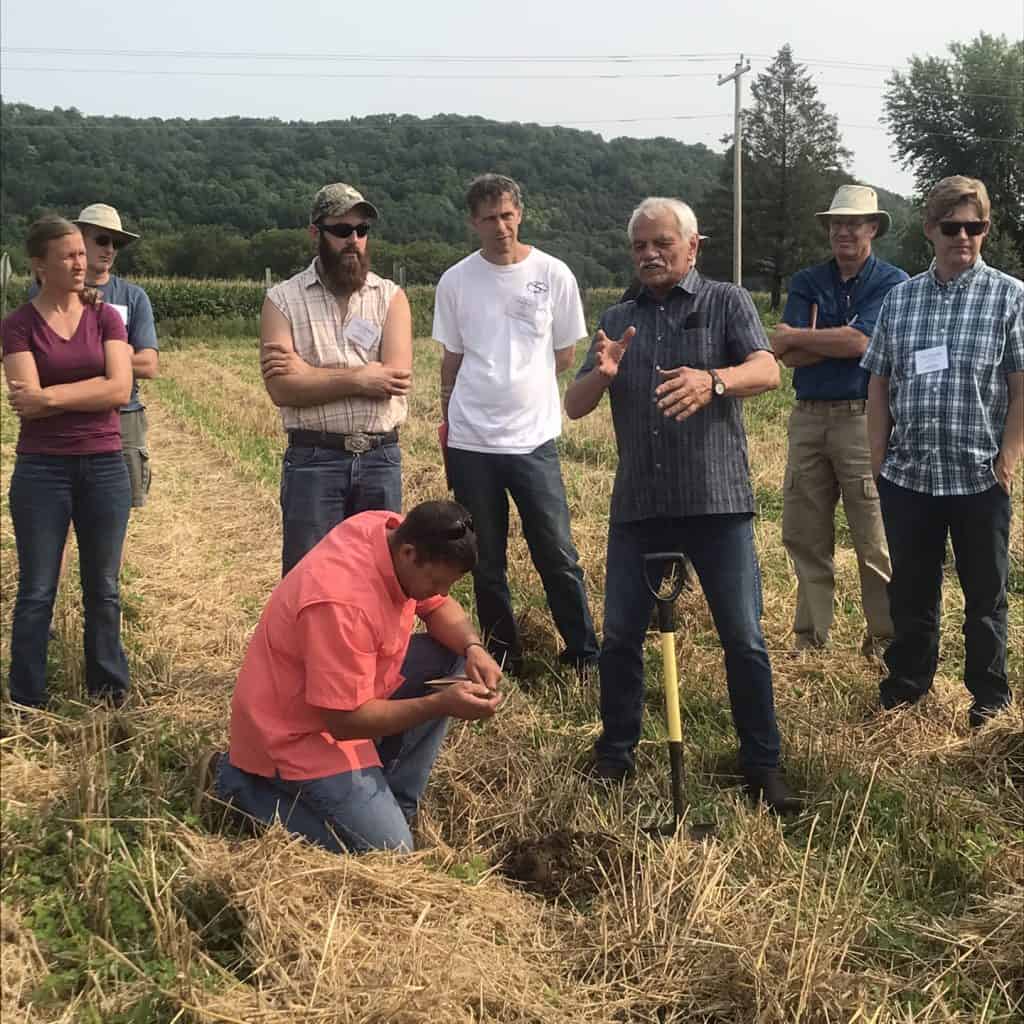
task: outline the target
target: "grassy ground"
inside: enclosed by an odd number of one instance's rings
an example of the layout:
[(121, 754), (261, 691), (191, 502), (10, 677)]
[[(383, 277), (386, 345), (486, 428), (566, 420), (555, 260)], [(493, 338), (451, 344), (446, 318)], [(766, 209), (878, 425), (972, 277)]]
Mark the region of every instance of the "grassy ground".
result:
[[(596, 694), (556, 672), (557, 639), (518, 529), (510, 547), (510, 573), (531, 654), (532, 689), (512, 692), (489, 724), (455, 727), (438, 763), (419, 826), (421, 852), (408, 859), (331, 857), (273, 830), (261, 837), (210, 834), (191, 814), (189, 772), (200, 748), (224, 742), (233, 675), (279, 567), (278, 478), (283, 432), (259, 381), (253, 347), (225, 341), (165, 353), (162, 378), (147, 387), (155, 471), (151, 502), (131, 522), (124, 575), (125, 631), (136, 691), (128, 707), (116, 713), (95, 712), (82, 700), (81, 615), (73, 557), (60, 595), (50, 652), (54, 713), (16, 721), (3, 711), (2, 1013), (5, 1021), (166, 1022), (672, 1021), (681, 1022), (1011, 1022), (1024, 1013), (1024, 758), (1018, 714), (970, 733), (962, 684), (961, 596), (953, 573), (946, 578), (942, 667), (932, 697), (914, 713), (868, 721), (879, 670), (856, 653), (862, 631), (855, 559), (840, 512), (836, 624), (830, 653), (793, 656), (788, 635), (796, 588), (779, 537), (788, 389), (747, 403), (769, 642), (788, 773), (809, 798), (807, 813), (785, 824), (748, 807), (739, 796), (720, 648), (700, 593), (681, 598), (678, 649), (691, 815), (719, 825), (714, 843), (650, 842), (639, 827), (668, 815), (657, 643), (648, 644), (648, 710), (637, 781), (609, 792), (595, 791), (574, 771), (597, 732)], [(560, 443), (567, 490), (595, 617), (601, 619), (606, 515), (616, 461), (607, 408), (568, 428)], [(445, 493), (435, 454), (437, 352), (424, 340), (416, 350), (417, 387), (402, 445), (407, 504)], [(1010, 667), (1019, 691), (1024, 643), (1024, 546), (1018, 517), (1013, 542)], [(17, 568), (5, 504), (0, 569), (4, 658)], [(13, 459), (14, 423), (6, 414), (1, 433), (4, 502)]]

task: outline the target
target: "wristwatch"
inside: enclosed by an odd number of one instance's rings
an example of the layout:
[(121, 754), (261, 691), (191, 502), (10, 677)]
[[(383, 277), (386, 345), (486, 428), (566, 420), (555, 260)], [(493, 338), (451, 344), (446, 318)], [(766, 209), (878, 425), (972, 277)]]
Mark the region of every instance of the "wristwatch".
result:
[(717, 373), (714, 369), (707, 370), (712, 378), (712, 392), (714, 396), (720, 397), (725, 395), (726, 389), (726, 384)]

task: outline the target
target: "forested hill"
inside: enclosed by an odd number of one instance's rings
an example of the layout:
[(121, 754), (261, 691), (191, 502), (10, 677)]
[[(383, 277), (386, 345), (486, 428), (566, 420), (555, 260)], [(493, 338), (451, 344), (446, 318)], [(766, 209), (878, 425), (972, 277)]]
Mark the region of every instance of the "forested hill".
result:
[(382, 210), (377, 257), (398, 258), (407, 265), (410, 280), (433, 280), (435, 270), (472, 249), (463, 204), (465, 185), (476, 174), (491, 170), (509, 174), (524, 185), (526, 211), (523, 237), (564, 258), (587, 286), (627, 281), (630, 269), (622, 230), (637, 200), (650, 193), (682, 196), (697, 207), (717, 179), (723, 158), (702, 145), (687, 145), (669, 138), (604, 140), (593, 132), (448, 115), (426, 118), (386, 115), (316, 123), (236, 118), (197, 120), (86, 116), (73, 109), (44, 110), (21, 104), (2, 105), (2, 205), (4, 243), (18, 260), (25, 225), (45, 210), (74, 214), (87, 202), (110, 201), (145, 239), (124, 251), (118, 263), (127, 271), (208, 276), (260, 275), (267, 264), (280, 276), (307, 257), (308, 239), (294, 230), (307, 224), (310, 197), (324, 183), (341, 179), (355, 185)]

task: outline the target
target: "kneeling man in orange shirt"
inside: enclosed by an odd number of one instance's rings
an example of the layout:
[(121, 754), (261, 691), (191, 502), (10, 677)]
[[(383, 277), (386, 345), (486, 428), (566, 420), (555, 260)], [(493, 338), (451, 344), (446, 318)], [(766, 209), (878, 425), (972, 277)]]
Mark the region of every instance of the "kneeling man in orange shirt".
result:
[[(369, 511), (349, 518), (332, 529), (275, 588), (248, 647), (232, 699), (229, 752), (207, 756), (201, 766), (199, 795), (208, 793), (263, 823), (280, 819), (289, 830), (335, 852), (381, 849), (412, 851), (410, 826), (451, 717), (475, 721), (495, 714), (501, 670), (489, 654), (460, 606), (447, 594), (452, 585), (477, 564), (477, 540), (468, 512), (455, 502), (433, 501), (418, 505), (404, 518), (389, 511)], [(457, 674), (467, 678), (442, 686), (428, 686), (430, 681)], [(425, 621), (426, 633), (411, 635), (415, 615)]]

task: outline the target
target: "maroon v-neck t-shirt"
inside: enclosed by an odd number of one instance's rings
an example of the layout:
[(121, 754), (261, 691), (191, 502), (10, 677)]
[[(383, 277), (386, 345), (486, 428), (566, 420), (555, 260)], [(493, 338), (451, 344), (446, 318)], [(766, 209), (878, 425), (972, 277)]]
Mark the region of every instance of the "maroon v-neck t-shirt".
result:
[[(3, 356), (30, 351), (35, 358), (41, 387), (73, 383), (104, 375), (106, 370), (104, 342), (110, 340), (127, 341), (126, 328), (118, 312), (107, 304), (86, 305), (77, 328), (70, 339), (64, 339), (50, 327), (32, 303), (28, 302), (18, 308), (0, 323)], [(21, 421), (17, 450), (18, 454), (74, 455), (96, 454), (120, 451), (122, 447), (118, 407), (102, 412), (64, 412), (54, 416)]]

